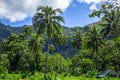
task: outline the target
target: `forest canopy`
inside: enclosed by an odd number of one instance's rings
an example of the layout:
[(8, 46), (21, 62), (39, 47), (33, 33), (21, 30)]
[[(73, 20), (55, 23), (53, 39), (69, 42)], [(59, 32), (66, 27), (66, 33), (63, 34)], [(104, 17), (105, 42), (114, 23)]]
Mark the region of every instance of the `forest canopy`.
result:
[[(120, 22), (120, 7), (108, 2), (106, 2), (102, 4), (100, 9), (98, 10), (93, 11), (93, 13), (89, 15), (92, 19), (92, 17), (97, 17), (101, 18), (101, 21), (97, 22), (96, 24), (91, 26), (90, 28), (86, 30), (82, 28), (78, 27), (71, 29), (65, 29), (70, 31), (66, 32), (64, 27), (60, 23), (65, 23), (63, 17), (56, 14), (62, 14), (62, 10), (58, 8), (56, 9), (51, 8), (53, 7), (46, 6), (42, 6), (38, 7), (35, 15), (34, 15), (32, 23), (33, 23), (32, 27), (30, 26), (24, 26), (24, 30), (20, 34), (16, 34), (12, 33), (8, 28), (8, 31), (3, 28), (0, 32), (0, 38), (1, 42), (0, 47), (0, 78), (4, 80), (6, 79), (6, 77), (9, 79), (9, 75), (13, 75), (13, 73), (15, 74), (15, 78), (9, 80), (20, 80), (30, 77), (30, 80), (32, 80), (36, 77), (32, 77), (37, 75), (36, 79), (35, 80), (59, 80), (56, 78), (63, 78), (72, 76), (75, 77), (93, 78), (94, 76), (94, 78), (101, 72), (105, 70), (111, 69), (118, 73), (113, 77), (118, 77), (120, 76), (119, 72), (120, 72)], [(2, 40), (3, 35), (6, 39)], [(1, 34), (3, 33), (2, 31), (6, 32), (6, 34)], [(8, 39), (5, 35), (9, 35)], [(73, 32), (68, 34), (72, 30)], [(73, 80), (77, 80), (74, 77)], [(40, 78), (38, 75), (41, 75)]]

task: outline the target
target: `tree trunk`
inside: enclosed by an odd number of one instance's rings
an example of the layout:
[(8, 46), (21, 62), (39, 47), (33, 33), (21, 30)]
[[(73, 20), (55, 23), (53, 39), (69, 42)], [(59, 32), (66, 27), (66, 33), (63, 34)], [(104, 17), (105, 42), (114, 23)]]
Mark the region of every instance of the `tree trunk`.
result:
[(39, 56), (37, 51), (35, 62), (35, 67), (37, 71), (38, 69), (38, 62)]
[(97, 72), (96, 61), (96, 55), (94, 53), (94, 58), (93, 62), (94, 60), (94, 64), (95, 68), (94, 66), (95, 69), (96, 74)]
[(99, 70), (98, 59), (98, 54), (97, 56), (98, 52), (97, 50), (96, 59), (96, 64), (97, 74), (98, 76)]
[(96, 49), (95, 51), (95, 57), (94, 61), (95, 69), (98, 76), (99, 67), (98, 66), (98, 54), (97, 56), (98, 51)]
[(46, 80), (47, 70), (48, 64), (48, 60), (49, 50), (49, 46), (50, 40), (48, 40), (48, 47), (46, 55), (46, 61), (45, 66), (44, 79)]
[(119, 61), (118, 57), (119, 53), (119, 49), (116, 42), (115, 43), (115, 39), (114, 38), (115, 46), (115, 47), (117, 51), (116, 61), (117, 65), (116, 63), (117, 73), (117, 78), (119, 78)]
[(59, 70), (58, 65), (58, 44), (56, 50), (57, 50), (57, 54), (55, 55), (57, 55), (56, 64), (56, 68), (55, 71), (56, 69), (55, 77), (56, 79), (58, 72), (58, 68)]

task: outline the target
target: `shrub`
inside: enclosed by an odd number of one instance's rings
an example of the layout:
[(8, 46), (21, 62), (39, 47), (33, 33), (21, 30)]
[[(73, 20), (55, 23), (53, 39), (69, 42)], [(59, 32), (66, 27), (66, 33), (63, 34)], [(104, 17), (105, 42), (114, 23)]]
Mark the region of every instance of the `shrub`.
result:
[(83, 59), (81, 63), (82, 71), (83, 73), (87, 73), (87, 71), (89, 71), (93, 69), (93, 64), (92, 60), (88, 59)]
[(21, 78), (21, 76), (20, 75), (12, 74), (3, 74), (0, 79), (7, 80), (20, 80)]
[(4, 74), (8, 73), (8, 69), (7, 71), (6, 67), (2, 66), (0, 66), (0, 74)]
[(71, 71), (71, 75), (76, 76), (80, 76), (82, 73), (82, 69), (77, 68), (79, 69), (73, 70)]
[(87, 74), (91, 77), (92, 77), (96, 75), (96, 72), (91, 70), (92, 71), (88, 71)]

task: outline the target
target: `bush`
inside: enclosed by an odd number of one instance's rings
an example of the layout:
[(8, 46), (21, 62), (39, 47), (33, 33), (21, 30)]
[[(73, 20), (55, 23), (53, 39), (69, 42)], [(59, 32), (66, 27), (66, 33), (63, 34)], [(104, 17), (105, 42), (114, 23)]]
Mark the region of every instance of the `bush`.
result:
[(8, 69), (7, 71), (6, 67), (2, 66), (0, 66), (0, 74), (4, 74), (8, 73)]
[(83, 59), (81, 63), (82, 71), (83, 73), (87, 73), (87, 71), (89, 71), (93, 69), (93, 64), (92, 60), (88, 59)]
[(82, 69), (75, 69), (77, 70), (72, 70), (71, 73), (71, 75), (76, 76), (80, 76), (82, 73)]
[(91, 77), (92, 77), (96, 75), (96, 72), (94, 71), (88, 71), (87, 74)]
[(12, 74), (3, 74), (0, 78), (0, 79), (7, 80), (20, 80), (21, 78), (21, 76), (20, 75)]

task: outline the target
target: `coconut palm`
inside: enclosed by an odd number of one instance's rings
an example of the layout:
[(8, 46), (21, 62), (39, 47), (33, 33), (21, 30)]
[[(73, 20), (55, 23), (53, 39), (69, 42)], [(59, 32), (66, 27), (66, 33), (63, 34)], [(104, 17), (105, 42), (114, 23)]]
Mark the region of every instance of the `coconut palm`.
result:
[(97, 72), (97, 75), (99, 70), (98, 63), (98, 58), (99, 48), (101, 48), (103, 44), (103, 42), (102, 38), (98, 32), (95, 26), (92, 28), (93, 29), (89, 31), (88, 36), (88, 37), (87, 41), (88, 39), (87, 44), (88, 48), (90, 48), (94, 53), (94, 60), (95, 68)]
[(72, 42), (74, 48), (75, 46), (78, 50), (81, 49), (82, 45), (82, 32), (81, 31), (77, 29), (76, 33), (74, 33), (76, 34), (72, 36)]
[[(118, 6), (113, 5), (115, 4), (110, 4), (109, 2), (104, 4), (103, 4), (101, 9), (98, 11), (94, 11), (90, 16), (92, 17), (97, 16), (101, 16), (99, 15), (103, 14), (102, 17), (103, 15), (102, 19), (102, 23), (100, 24), (104, 27), (103, 28), (101, 31), (101, 35), (102, 33), (103, 37), (106, 37), (108, 35), (110, 38), (111, 39), (119, 36), (120, 34), (120, 16), (119, 18), (120, 14), (120, 7)], [(118, 48), (119, 47), (115, 46), (116, 48), (117, 50)], [(119, 68), (118, 70), (118, 75), (119, 73)], [(114, 2), (117, 3), (117, 2), (118, 1)], [(114, 44), (116, 45), (118, 44)]]
[(48, 40), (47, 44), (48, 44), (47, 52), (46, 56), (46, 60), (45, 73), (44, 77), (46, 78), (48, 63), (48, 59), (49, 49), (49, 45), (52, 38), (55, 34), (61, 34), (62, 32), (62, 28), (60, 24), (60, 22), (63, 22), (64, 24), (64, 21), (62, 17), (56, 14), (62, 13), (61, 9), (58, 8), (53, 10), (51, 7), (47, 6), (43, 7), (44, 6), (41, 6), (37, 8), (37, 11), (34, 17), (33, 18), (33, 24), (36, 31), (38, 35), (44, 33), (45, 32), (47, 36)]
[(25, 26), (24, 29), (23, 34), (24, 32), (24, 37), (26, 37), (26, 39), (30, 39), (30, 37), (33, 33), (33, 31), (32, 27), (28, 26)]
[(12, 34), (8, 39), (3, 41), (1, 45), (2, 49), (1, 47), (2, 51), (2, 53), (7, 53), (8, 54), (8, 58), (10, 63), (10, 70), (17, 70), (18, 68), (19, 59), (22, 57), (23, 53), (25, 53), (26, 47), (27, 49), (26, 45), (26, 41), (23, 41), (20, 39), (19, 38), (16, 34)]
[(120, 13), (120, 7), (115, 6), (117, 7), (115, 7), (113, 4), (109, 4), (109, 1), (108, 3), (104, 3), (99, 11), (95, 11), (89, 16), (91, 17), (98, 16), (98, 17), (102, 16), (102, 21), (101, 26), (102, 24), (103, 28), (100, 33), (101, 33), (105, 38), (108, 34), (113, 36), (114, 35), (115, 36), (117, 31), (120, 31), (119, 27), (120, 25), (120, 17), (119, 19)]
[(61, 35), (55, 35), (53, 39), (54, 43), (56, 45), (56, 49), (58, 53), (58, 50), (59, 46), (63, 46), (67, 44), (67, 37), (63, 34), (59, 34)]
[[(72, 37), (72, 43), (73, 47), (77, 48), (78, 54), (79, 52), (82, 47), (83, 40), (82, 35), (82, 34), (81, 30), (77, 29), (77, 30), (73, 36)], [(77, 55), (80, 56), (80, 61), (82, 61), (82, 59), (81, 55)]]
[[(57, 54), (55, 55), (59, 56), (58, 52), (61, 52), (63, 48), (62, 47), (60, 51), (58, 48), (63, 46), (64, 48), (67, 43), (67, 39), (65, 35), (63, 34), (59, 34), (61, 35), (55, 35), (53, 39), (54, 42), (56, 46), (56, 49), (57, 53), (56, 51)], [(59, 65), (58, 67), (58, 64), (59, 60), (57, 56), (56, 63), (56, 76), (57, 74)], [(61, 71), (62, 63), (62, 56), (60, 56), (60, 69)]]
[(102, 19), (104, 20), (103, 24), (104, 28), (101, 30), (101, 34), (102, 32), (104, 36), (105, 35), (111, 34), (109, 35), (114, 34), (116, 34), (116, 28), (118, 28), (118, 25), (120, 20), (119, 15), (120, 17), (120, 13), (118, 13), (118, 10), (112, 8), (114, 7), (112, 5), (108, 5), (108, 7), (104, 7), (106, 6), (104, 4), (103, 7), (102, 12), (104, 13), (104, 17)]
[[(29, 46), (30, 50), (33, 54), (35, 59), (35, 63), (34, 65), (36, 70), (38, 68), (38, 61), (39, 61), (39, 52), (41, 52), (42, 49), (43, 49), (44, 46), (43, 45), (44, 45), (44, 39), (42, 37), (37, 37), (36, 35), (35, 36), (33, 36), (33, 38), (29, 41), (28, 46)], [(34, 69), (33, 69), (33, 74), (34, 74)], [(33, 68), (34, 68), (34, 67)]]
[(16, 45), (16, 41), (18, 37), (16, 34), (12, 34), (12, 35), (7, 38), (9, 39), (4, 40), (1, 44), (1, 52), (4, 53), (9, 53), (7, 52), (13, 53), (16, 48), (17, 48)]
[[(107, 8), (104, 4), (103, 7), (103, 11), (104, 15), (103, 20), (107, 23), (103, 23), (104, 27), (101, 31), (101, 33), (105, 33), (102, 35), (106, 35), (104, 36), (109, 35), (111, 40), (113, 37), (113, 39), (115, 43), (115, 48), (117, 49), (117, 53), (116, 53), (118, 56), (119, 52), (119, 50), (117, 46), (117, 44), (115, 38), (118, 37), (119, 37), (120, 33), (120, 16), (119, 18), (120, 14), (120, 7), (114, 7), (114, 5), (107, 5)], [(119, 64), (116, 64), (117, 69), (118, 73), (117, 77), (119, 74)], [(116, 57), (116, 62), (119, 63), (119, 61), (118, 57)]]

